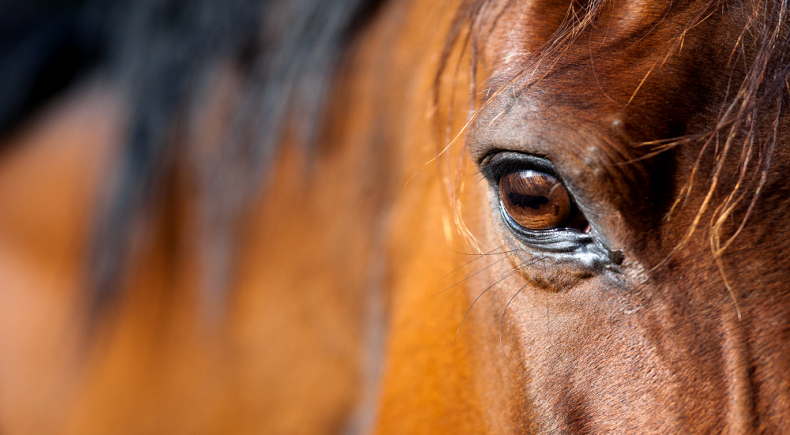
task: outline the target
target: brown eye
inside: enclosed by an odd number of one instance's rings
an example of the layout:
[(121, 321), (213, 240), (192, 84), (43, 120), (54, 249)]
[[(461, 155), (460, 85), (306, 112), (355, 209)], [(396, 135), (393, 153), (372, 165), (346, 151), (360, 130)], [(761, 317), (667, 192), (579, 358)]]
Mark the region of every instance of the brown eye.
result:
[(554, 176), (531, 170), (518, 170), (502, 177), (499, 182), (500, 195), (503, 206), (512, 219), (519, 225), (529, 230), (545, 230), (558, 228), (566, 225), (571, 217), (572, 207), (571, 199), (566, 189)]

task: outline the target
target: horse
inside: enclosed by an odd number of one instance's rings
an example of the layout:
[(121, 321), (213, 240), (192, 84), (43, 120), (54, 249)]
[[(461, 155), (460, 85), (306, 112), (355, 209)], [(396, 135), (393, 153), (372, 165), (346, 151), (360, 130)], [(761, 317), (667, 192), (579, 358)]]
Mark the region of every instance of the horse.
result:
[(14, 434), (263, 433), (269, 434), (686, 433), (784, 433), (790, 426), (790, 234), (784, 211), (790, 208), (789, 83), (790, 30), (786, 0), (650, 0), (299, 0), (165, 1), (40, 3), (35, 14), (1, 6), (25, 25), (3, 37), (0, 124), (0, 433)]

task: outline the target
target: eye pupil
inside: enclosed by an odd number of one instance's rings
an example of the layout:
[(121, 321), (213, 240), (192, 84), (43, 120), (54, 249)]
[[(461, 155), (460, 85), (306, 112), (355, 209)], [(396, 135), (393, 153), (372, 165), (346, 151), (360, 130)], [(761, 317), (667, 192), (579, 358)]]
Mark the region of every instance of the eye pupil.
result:
[(532, 170), (519, 170), (511, 173), (501, 178), (499, 183), (500, 195), (505, 210), (508, 214), (518, 225), (531, 230), (543, 230), (559, 228), (568, 224), (571, 217), (572, 207), (570, 196), (559, 180), (550, 175)]
[(523, 195), (515, 192), (508, 193), (508, 197), (513, 204), (519, 207), (525, 208), (528, 207), (538, 211), (541, 205), (546, 204), (550, 201), (544, 196)]

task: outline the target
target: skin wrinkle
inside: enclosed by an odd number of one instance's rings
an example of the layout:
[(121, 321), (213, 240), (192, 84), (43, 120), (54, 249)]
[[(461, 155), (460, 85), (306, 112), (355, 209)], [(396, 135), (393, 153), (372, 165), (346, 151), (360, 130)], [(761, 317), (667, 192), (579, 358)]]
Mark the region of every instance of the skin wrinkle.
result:
[(724, 376), (726, 377), (729, 403), (727, 417), (729, 421), (730, 430), (734, 433), (747, 433), (755, 427), (754, 410), (754, 391), (749, 373), (749, 360), (751, 356), (738, 318), (731, 314), (723, 316), (724, 343), (723, 344), (726, 372)]

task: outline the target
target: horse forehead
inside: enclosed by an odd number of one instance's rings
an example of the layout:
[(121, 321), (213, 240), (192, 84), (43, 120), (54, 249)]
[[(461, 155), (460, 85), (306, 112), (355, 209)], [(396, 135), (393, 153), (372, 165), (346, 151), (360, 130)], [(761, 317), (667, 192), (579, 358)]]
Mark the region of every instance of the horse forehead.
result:
[[(624, 41), (631, 43), (668, 45), (668, 36), (685, 37), (687, 28), (693, 27), (695, 22), (709, 18), (703, 13), (710, 7), (710, 2), (702, 0), (693, 0), (681, 2), (669, 2), (661, 0), (624, 0), (614, 3), (600, 2), (604, 6), (594, 14), (587, 15), (590, 8), (581, 8), (576, 3), (563, 0), (530, 0), (521, 2), (501, 2), (484, 14), (482, 29), (488, 30), (482, 53), (490, 64), (492, 76), (506, 74), (509, 69), (522, 67), (525, 60), (547, 48), (547, 41), (552, 40), (551, 45), (566, 38), (557, 38), (562, 25), (580, 25), (588, 19), (594, 27), (589, 40), (595, 39), (601, 49), (607, 46), (621, 47)], [(588, 52), (587, 56), (594, 56), (595, 52)]]
[(709, 114), (720, 106), (722, 90), (727, 86), (720, 79), (728, 74), (701, 74), (700, 67), (712, 71), (732, 70), (730, 76), (736, 79), (739, 74), (728, 61), (739, 33), (734, 22), (725, 22), (724, 13), (709, 14), (710, 2), (692, 1), (679, 3), (648, 0), (621, 1), (600, 11), (580, 37), (570, 39), (556, 36), (569, 17), (568, 3), (534, 0), (499, 10), (485, 39), (482, 62), (488, 73), (482, 119), (488, 111), (495, 114), (488, 118), (498, 119), (513, 106), (523, 106), (534, 115), (528, 121), (533, 129), (542, 124), (551, 125), (556, 132), (558, 123), (586, 125), (598, 138), (597, 143), (610, 147), (647, 141), (686, 134), (685, 125), (708, 125), (711, 121)]
[[(591, 117), (582, 110), (568, 109), (567, 107), (548, 105), (542, 95), (522, 98), (518, 96), (506, 95), (483, 108), (475, 119), (469, 132), (468, 143), (472, 158), (479, 161), (485, 156), (491, 147), (532, 152), (539, 155), (551, 156), (561, 152), (581, 158), (586, 166), (604, 167), (622, 163), (632, 159), (632, 141), (629, 136), (627, 125), (630, 121), (626, 113), (615, 110), (607, 113), (595, 112)], [(602, 152), (603, 149), (615, 152)]]

